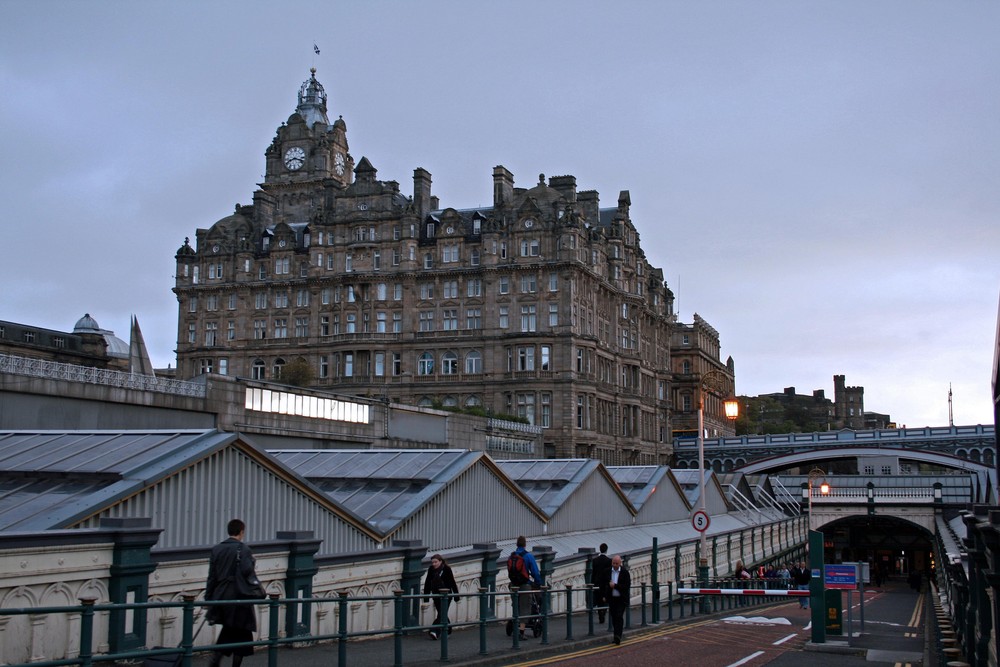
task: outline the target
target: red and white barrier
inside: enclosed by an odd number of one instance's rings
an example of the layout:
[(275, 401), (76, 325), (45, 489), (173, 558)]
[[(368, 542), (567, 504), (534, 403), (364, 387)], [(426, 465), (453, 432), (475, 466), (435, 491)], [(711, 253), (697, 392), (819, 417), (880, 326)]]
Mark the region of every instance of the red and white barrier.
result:
[(752, 596), (780, 596), (807, 597), (811, 594), (809, 590), (763, 589), (722, 589), (700, 588), (678, 588), (677, 593), (683, 595), (729, 595)]

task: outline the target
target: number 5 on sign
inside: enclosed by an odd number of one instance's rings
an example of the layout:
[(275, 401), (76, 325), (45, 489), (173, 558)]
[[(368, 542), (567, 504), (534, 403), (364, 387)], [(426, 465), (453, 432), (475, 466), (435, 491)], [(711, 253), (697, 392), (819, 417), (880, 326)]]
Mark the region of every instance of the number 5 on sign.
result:
[(710, 527), (710, 517), (704, 510), (699, 510), (692, 515), (692, 525), (697, 532), (704, 532)]

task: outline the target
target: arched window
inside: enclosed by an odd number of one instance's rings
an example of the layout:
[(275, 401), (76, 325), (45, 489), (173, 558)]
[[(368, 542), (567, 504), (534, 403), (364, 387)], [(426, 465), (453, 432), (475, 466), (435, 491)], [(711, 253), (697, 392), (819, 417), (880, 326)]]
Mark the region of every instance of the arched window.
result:
[(274, 361), (272, 371), (272, 378), (275, 380), (280, 380), (283, 367), (285, 363), (284, 359), (279, 358)]
[(458, 374), (458, 357), (454, 352), (448, 351), (442, 357), (442, 369), (441, 367), (442, 374), (449, 375)]
[(430, 375), (434, 373), (434, 356), (429, 352), (425, 352), (418, 357), (417, 371), (418, 375)]
[(261, 380), (265, 379), (265, 369), (266, 367), (264, 361), (258, 358), (254, 360), (251, 369), (251, 375), (252, 379), (257, 380)]
[(433, 400), (429, 397), (424, 396), (418, 401), (417, 405), (420, 407), (430, 408), (433, 407)]
[(482, 405), (482, 401), (479, 396), (473, 395), (468, 397), (465, 401), (465, 407), (477, 407)]
[(478, 374), (482, 373), (482, 356), (480, 352), (476, 350), (468, 352), (465, 359), (465, 374)]
[(458, 401), (456, 397), (450, 395), (444, 397), (441, 404), (445, 407), (457, 407)]

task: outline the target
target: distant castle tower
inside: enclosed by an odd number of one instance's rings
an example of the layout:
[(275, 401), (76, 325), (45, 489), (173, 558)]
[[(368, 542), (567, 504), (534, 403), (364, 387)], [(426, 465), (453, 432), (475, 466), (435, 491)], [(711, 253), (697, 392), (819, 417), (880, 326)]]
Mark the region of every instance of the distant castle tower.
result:
[(860, 386), (846, 387), (845, 375), (834, 375), (834, 422), (837, 428), (863, 429), (865, 427), (863, 398), (864, 394), (864, 388)]

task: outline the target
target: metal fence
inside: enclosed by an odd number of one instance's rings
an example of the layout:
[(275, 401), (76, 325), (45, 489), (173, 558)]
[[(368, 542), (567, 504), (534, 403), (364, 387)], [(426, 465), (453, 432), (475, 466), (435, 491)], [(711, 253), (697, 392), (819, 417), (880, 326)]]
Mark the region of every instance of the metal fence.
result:
[[(177, 656), (180, 667), (191, 667), (195, 654), (222, 648), (219, 644), (195, 645), (195, 625), (212, 605), (243, 604), (267, 607), (266, 626), (256, 641), (223, 645), (228, 649), (249, 646), (266, 652), (268, 667), (278, 667), (281, 647), (306, 643), (328, 643), (337, 645), (337, 667), (347, 667), (353, 647), (362, 646), (353, 640), (380, 638), (379, 646), (386, 654), (379, 663), (402, 667), (406, 664), (404, 637), (430, 630), (438, 631), (441, 662), (450, 660), (449, 636), (452, 628), (475, 630), (478, 636), (478, 655), (483, 656), (510, 648), (517, 649), (522, 641), (519, 632), (510, 630), (502, 640), (488, 630), (507, 623), (515, 630), (523, 619), (531, 621), (542, 644), (550, 644), (550, 638), (565, 631), (565, 641), (594, 636), (598, 627), (592, 586), (576, 588), (567, 584), (562, 591), (545, 587), (529, 593), (514, 589), (509, 593), (480, 589), (478, 593), (465, 596), (478, 598), (478, 619), (452, 625), (447, 612), (450, 600), (456, 596), (448, 590), (428, 597), (440, 599), (442, 609), (441, 620), (438, 625), (416, 624), (408, 621), (410, 605), (428, 596), (397, 591), (392, 596), (350, 596), (344, 593), (335, 598), (279, 598), (275, 593), (263, 600), (217, 601), (196, 600), (194, 595), (184, 595), (183, 601), (116, 604), (96, 604), (95, 598), (82, 598), (79, 605), (0, 609), (0, 621), (15, 616), (62, 614), (79, 621), (79, 654), (75, 657), (55, 660), (14, 663), (10, 667), (61, 667), (68, 664), (90, 667), (96, 663), (101, 664), (140, 660), (156, 656)], [(180, 609), (182, 640), (179, 646), (146, 648), (108, 653), (95, 653), (94, 618), (97, 613), (122, 613), (165, 608)], [(625, 628), (635, 628), (727, 609), (758, 606), (775, 601), (766, 594), (752, 598), (734, 596), (713, 598), (710, 604), (704, 604), (700, 595), (678, 595), (677, 590), (696, 582), (670, 582), (655, 588), (642, 581), (638, 586), (638, 604), (633, 603), (625, 610)], [(291, 614), (298, 606), (326, 604), (337, 607), (338, 628), (336, 633), (287, 636), (279, 628), (282, 609)], [(351, 605), (391, 601), (394, 621), (392, 629), (347, 631)], [(517, 596), (538, 593), (540, 605), (537, 616), (522, 618), (518, 613)], [(514, 597), (511, 616), (499, 617), (492, 613), (498, 597)], [(712, 580), (711, 585), (726, 587), (738, 585), (735, 580)], [(563, 604), (553, 605), (556, 597), (564, 597)], [(568, 611), (552, 612), (557, 607)]]
[(31, 358), (5, 354), (0, 354), (0, 373), (61, 380), (185, 396), (204, 398), (206, 394), (206, 386), (202, 383), (196, 383), (106, 369), (76, 365), (42, 359)]

